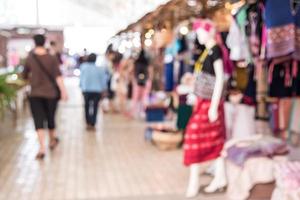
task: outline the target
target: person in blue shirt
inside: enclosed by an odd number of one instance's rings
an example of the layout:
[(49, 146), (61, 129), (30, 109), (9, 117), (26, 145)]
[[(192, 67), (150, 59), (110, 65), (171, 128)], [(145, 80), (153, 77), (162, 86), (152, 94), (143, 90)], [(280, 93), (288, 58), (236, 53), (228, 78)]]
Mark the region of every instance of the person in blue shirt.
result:
[(88, 56), (87, 62), (84, 63), (80, 65), (81, 74), (80, 75), (80, 87), (82, 91), (84, 97), (85, 105), (85, 116), (88, 130), (95, 130), (95, 125), (97, 120), (98, 106), (100, 101), (103, 94), (107, 89), (107, 84), (108, 78), (107, 69), (104, 67), (99, 67), (95, 65), (97, 57), (97, 55), (93, 53)]

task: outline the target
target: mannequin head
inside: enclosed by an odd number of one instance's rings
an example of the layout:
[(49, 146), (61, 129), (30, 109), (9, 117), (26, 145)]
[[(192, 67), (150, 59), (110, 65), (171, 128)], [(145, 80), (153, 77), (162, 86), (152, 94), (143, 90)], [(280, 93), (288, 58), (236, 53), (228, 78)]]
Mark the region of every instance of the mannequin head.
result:
[(193, 28), (196, 32), (198, 40), (200, 44), (204, 45), (208, 42), (214, 40), (215, 40), (216, 30), (215, 26), (214, 26), (213, 22), (207, 19), (199, 19), (194, 22)]

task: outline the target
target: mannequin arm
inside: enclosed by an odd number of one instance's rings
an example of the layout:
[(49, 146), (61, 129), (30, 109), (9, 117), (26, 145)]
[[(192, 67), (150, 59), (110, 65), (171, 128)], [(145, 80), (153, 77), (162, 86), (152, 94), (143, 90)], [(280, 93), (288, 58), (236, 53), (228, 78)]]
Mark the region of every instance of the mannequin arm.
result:
[(219, 59), (214, 62), (214, 69), (216, 77), (216, 81), (214, 89), (213, 94), (211, 101), (211, 105), (210, 106), (208, 115), (210, 123), (211, 122), (213, 122), (217, 120), (218, 116), (218, 108), (222, 95), (224, 83), (224, 76), (223, 63), (221, 59)]

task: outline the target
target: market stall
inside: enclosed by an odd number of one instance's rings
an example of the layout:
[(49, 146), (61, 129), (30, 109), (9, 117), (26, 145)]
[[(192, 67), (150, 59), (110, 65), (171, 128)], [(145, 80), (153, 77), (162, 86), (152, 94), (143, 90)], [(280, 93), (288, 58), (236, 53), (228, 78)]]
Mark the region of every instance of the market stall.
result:
[[(205, 47), (199, 44), (199, 35), (195, 26), (198, 19), (202, 20), (211, 19), (218, 32), (216, 41), (222, 52), (223, 69), (226, 82), (225, 93), (225, 120), (227, 136), (226, 144), (236, 139), (246, 142), (250, 150), (249, 140), (253, 142), (252, 137), (267, 135), (284, 145), (299, 145), (300, 138), (299, 119), (299, 60), (298, 52), (299, 48), (298, 36), (300, 15), (294, 13), (299, 3), (298, 1), (289, 2), (277, 0), (257, 1), (179, 1), (173, 0), (153, 11), (117, 34), (111, 41), (115, 50), (125, 55), (130, 56), (132, 52), (138, 52), (141, 47), (147, 51), (152, 62), (156, 73), (152, 83), (159, 86), (155, 89), (163, 92), (169, 96), (171, 102), (185, 73), (194, 73), (205, 51)], [(271, 159), (265, 153), (264, 146), (258, 147), (259, 142), (254, 140), (255, 153), (245, 160), (250, 164), (262, 159), (261, 164), (270, 167), (270, 176), (264, 177), (257, 174), (257, 182), (251, 182), (244, 191), (233, 191), (243, 199), (247, 199), (251, 194), (251, 190), (257, 183), (270, 183), (275, 181), (275, 175), (274, 166), (281, 162), (285, 163), (288, 159)], [(244, 168), (229, 161), (227, 168), (230, 177), (232, 171), (238, 172), (237, 179), (242, 178), (240, 174), (246, 174), (250, 180), (254, 175), (250, 173), (251, 169)], [(230, 179), (228, 183), (229, 191), (237, 189), (234, 185), (237, 180)], [(277, 154), (288, 158), (288, 149)], [(264, 152), (257, 156), (256, 151)], [(239, 150), (238, 154), (243, 154), (243, 150)], [(265, 126), (260, 128), (261, 121)], [(172, 110), (172, 105), (167, 111)], [(229, 160), (225, 155), (225, 160)], [(234, 194), (229, 192), (229, 196)]]

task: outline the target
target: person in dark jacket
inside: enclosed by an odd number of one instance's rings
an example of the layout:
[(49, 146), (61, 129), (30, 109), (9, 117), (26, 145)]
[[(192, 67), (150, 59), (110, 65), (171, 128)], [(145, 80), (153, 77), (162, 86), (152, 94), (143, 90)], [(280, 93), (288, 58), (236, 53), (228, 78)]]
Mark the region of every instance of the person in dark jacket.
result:
[(44, 46), (46, 39), (43, 35), (35, 35), (33, 38), (36, 46), (32, 52), (28, 55), (24, 69), (23, 77), (29, 81), (31, 87), (31, 91), (29, 99), (32, 114), (40, 145), (39, 151), (36, 157), (38, 159), (43, 159), (45, 155), (46, 148), (45, 147), (45, 133), (47, 128), (49, 130), (50, 142), (50, 149), (54, 150), (57, 145), (59, 141), (55, 129), (55, 117), (56, 109), (58, 104), (59, 98), (65, 101), (68, 99), (67, 93), (64, 84), (63, 78), (61, 72), (59, 68), (59, 62), (56, 57), (50, 54)]

